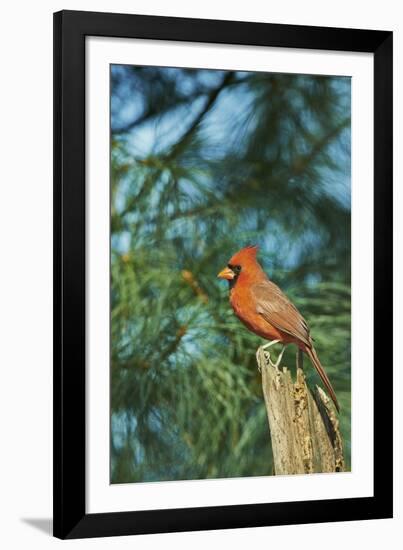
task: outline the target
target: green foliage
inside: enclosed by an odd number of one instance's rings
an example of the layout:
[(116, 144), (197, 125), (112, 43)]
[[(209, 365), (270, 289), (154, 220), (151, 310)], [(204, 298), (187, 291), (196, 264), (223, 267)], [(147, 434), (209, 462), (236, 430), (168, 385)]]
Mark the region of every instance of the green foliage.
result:
[[(112, 446), (111, 480), (115, 483), (139, 481), (268, 475), (273, 471), (267, 421), (254, 352), (262, 341), (243, 327), (230, 310), (227, 287), (215, 277), (236, 250), (251, 242), (261, 245), (260, 259), (270, 277), (286, 291), (309, 322), (319, 356), (332, 381), (342, 407), (341, 422), (349, 462), (350, 425), (350, 79), (293, 75), (114, 66), (112, 70), (111, 224), (112, 232), (111, 268), (112, 284), (111, 340)], [(289, 345), (283, 362), (292, 367), (295, 362), (295, 349)], [(320, 381), (307, 359), (305, 363), (311, 385)]]

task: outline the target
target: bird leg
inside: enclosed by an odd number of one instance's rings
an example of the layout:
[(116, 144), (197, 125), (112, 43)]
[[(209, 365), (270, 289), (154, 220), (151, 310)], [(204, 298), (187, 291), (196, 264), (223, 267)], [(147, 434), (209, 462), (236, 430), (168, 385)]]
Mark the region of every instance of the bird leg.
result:
[[(281, 362), (285, 349), (286, 349), (286, 345), (283, 345), (282, 349), (278, 357), (276, 362), (273, 366), (276, 368), (278, 368)], [(270, 363), (272, 362), (269, 359)]]
[(281, 341), (278, 339), (274, 340), (273, 340), (262, 346), (261, 347), (262, 350), (265, 350), (271, 346), (277, 344), (275, 343), (279, 343)]
[(276, 363), (273, 363), (271, 359), (270, 352), (265, 350), (273, 345), (274, 345), (280, 342), (281, 341), (277, 339), (270, 342), (258, 348), (256, 355), (256, 356), (258, 360), (258, 368), (259, 372), (261, 371), (258, 356), (261, 349), (265, 357), (271, 366), (277, 369), (281, 362), (286, 346), (284, 345), (277, 359)]
[(263, 353), (265, 359), (272, 365), (272, 363), (270, 357), (270, 352), (266, 351), (266, 349), (275, 344), (279, 342), (279, 340), (273, 340), (264, 345), (260, 346), (257, 351), (256, 354), (257, 361), (258, 365), (258, 371), (261, 372), (261, 369), (259, 359), (260, 354)]

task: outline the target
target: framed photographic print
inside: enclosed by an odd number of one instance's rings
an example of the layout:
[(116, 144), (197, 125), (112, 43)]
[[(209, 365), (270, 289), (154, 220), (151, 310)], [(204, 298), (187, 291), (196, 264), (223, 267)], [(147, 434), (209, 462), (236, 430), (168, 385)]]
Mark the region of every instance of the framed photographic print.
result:
[(383, 518), (392, 517), (392, 412), (391, 369), (392, 281), (392, 32), (64, 11), (54, 16), (54, 536), (70, 538)]

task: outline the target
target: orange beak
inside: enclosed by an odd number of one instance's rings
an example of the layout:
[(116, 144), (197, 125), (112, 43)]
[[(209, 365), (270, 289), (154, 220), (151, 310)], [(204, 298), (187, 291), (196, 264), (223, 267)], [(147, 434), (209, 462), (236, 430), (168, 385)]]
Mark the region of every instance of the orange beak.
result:
[(223, 279), (230, 280), (234, 279), (235, 275), (233, 271), (230, 268), (226, 267), (217, 275), (217, 277)]

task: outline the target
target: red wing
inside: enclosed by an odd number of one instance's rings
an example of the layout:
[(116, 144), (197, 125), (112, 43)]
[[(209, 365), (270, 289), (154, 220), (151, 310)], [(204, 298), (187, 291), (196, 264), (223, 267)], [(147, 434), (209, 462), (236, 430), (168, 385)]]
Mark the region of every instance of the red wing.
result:
[(267, 322), (281, 331), (299, 339), (309, 347), (312, 345), (308, 326), (305, 320), (296, 308), (285, 295), (277, 285), (268, 280), (264, 282), (254, 285), (251, 289), (252, 295), (257, 303), (256, 310)]

